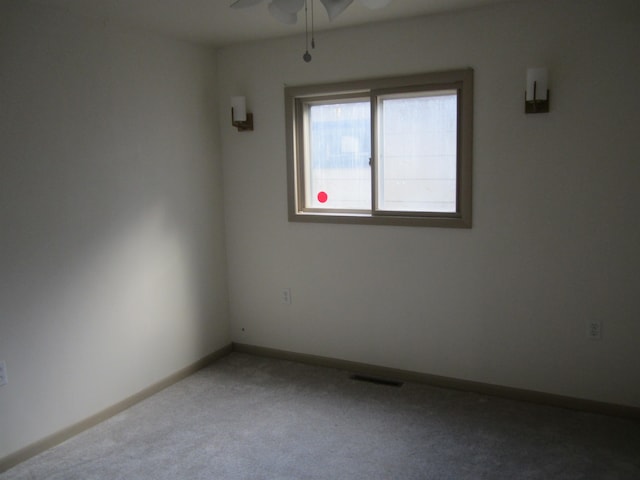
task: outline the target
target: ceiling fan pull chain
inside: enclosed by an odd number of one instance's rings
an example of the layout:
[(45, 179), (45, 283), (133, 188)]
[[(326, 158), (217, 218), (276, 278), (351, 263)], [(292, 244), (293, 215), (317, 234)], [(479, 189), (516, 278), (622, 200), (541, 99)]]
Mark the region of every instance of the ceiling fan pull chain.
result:
[(311, 44), (312, 49), (315, 49), (315, 39), (314, 20), (314, 0), (311, 0), (311, 27), (312, 31)]
[(304, 6), (305, 8), (305, 35), (306, 51), (303, 56), (303, 60), (308, 63), (312, 60), (312, 56), (309, 52), (309, 39), (308, 16), (308, 3), (307, 5), (308, 0), (305, 0)]

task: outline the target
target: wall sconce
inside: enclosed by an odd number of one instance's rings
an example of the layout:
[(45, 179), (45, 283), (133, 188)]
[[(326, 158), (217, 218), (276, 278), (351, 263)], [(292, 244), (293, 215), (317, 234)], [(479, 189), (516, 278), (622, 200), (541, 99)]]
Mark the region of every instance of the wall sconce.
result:
[(547, 68), (527, 68), (527, 76), (525, 96), (525, 113), (544, 113), (549, 112), (549, 104), (550, 94), (548, 88), (548, 72)]
[(246, 111), (246, 99), (242, 96), (235, 96), (231, 98), (232, 125), (238, 129), (238, 131), (253, 131), (253, 114)]

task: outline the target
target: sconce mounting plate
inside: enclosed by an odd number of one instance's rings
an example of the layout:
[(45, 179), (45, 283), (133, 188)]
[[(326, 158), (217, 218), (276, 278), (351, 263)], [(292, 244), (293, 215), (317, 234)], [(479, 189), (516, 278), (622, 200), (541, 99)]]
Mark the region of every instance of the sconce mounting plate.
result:
[(244, 131), (253, 131), (253, 113), (246, 113), (246, 121), (233, 121), (233, 108), (232, 110), (232, 125), (237, 128), (239, 132)]
[(550, 93), (547, 89), (547, 95), (545, 100), (526, 100), (526, 92), (525, 95), (525, 114), (544, 113), (549, 113)]

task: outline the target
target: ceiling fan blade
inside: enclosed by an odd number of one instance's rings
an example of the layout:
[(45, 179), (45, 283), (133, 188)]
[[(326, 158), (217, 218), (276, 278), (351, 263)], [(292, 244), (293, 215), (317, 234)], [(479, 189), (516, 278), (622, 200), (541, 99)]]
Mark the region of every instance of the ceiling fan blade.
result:
[(282, 23), (287, 24), (293, 24), (297, 23), (297, 13), (289, 13), (281, 9), (275, 1), (273, 1), (269, 4), (268, 9), (272, 16)]
[(321, 0), (321, 2), (325, 8), (329, 17), (330, 22), (331, 21), (342, 13), (354, 0)]
[(236, 0), (230, 5), (232, 9), (233, 8), (241, 8), (250, 7), (258, 4), (262, 2), (262, 0)]
[(377, 9), (382, 8), (390, 4), (392, 0), (360, 0), (360, 4), (361, 3), (365, 6), (371, 9)]
[(272, 3), (278, 6), (277, 8), (284, 12), (291, 14), (295, 14), (303, 8), (306, 0), (273, 0)]

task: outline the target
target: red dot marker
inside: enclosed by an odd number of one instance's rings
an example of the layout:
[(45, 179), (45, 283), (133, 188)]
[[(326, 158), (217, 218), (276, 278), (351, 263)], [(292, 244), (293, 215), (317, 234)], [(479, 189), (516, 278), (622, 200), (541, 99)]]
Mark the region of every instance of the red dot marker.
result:
[(326, 203), (328, 199), (328, 196), (326, 192), (322, 191), (318, 193), (317, 198), (320, 203)]

